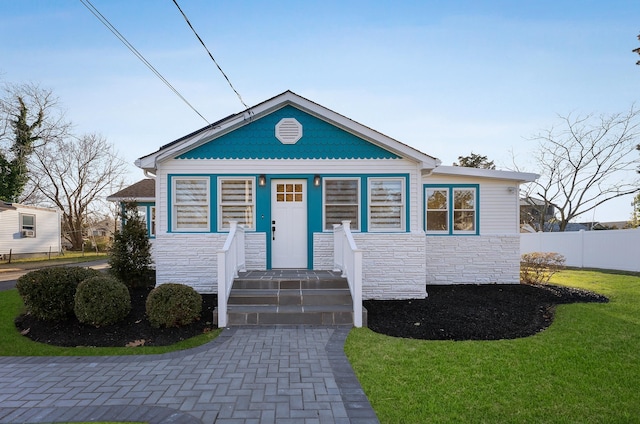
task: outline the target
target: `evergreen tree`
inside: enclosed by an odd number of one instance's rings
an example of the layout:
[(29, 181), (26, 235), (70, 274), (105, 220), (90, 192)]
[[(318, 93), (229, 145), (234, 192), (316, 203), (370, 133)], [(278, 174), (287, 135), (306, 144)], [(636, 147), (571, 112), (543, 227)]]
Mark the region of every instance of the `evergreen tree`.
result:
[(487, 156), (480, 155), (472, 152), (469, 156), (458, 156), (458, 163), (455, 163), (452, 165), (457, 166), (475, 168), (490, 169), (494, 170), (496, 168), (494, 162), (488, 160)]
[(151, 266), (153, 262), (151, 255), (151, 245), (149, 241), (146, 222), (139, 216), (136, 202), (125, 202), (120, 213), (121, 223), (121, 230), (115, 234), (109, 262), (113, 274), (121, 280), (130, 288), (139, 288), (150, 287), (154, 285), (154, 272)]
[(7, 158), (0, 150), (0, 199), (9, 202), (16, 202), (23, 190), (29, 178), (27, 166), (27, 161), (34, 149), (34, 144), (40, 137), (35, 134), (36, 130), (43, 124), (44, 112), (41, 108), (35, 121), (29, 124), (27, 121), (28, 109), (22, 97), (17, 97), (19, 106), (17, 115), (9, 122), (15, 137), (10, 150), (11, 158)]

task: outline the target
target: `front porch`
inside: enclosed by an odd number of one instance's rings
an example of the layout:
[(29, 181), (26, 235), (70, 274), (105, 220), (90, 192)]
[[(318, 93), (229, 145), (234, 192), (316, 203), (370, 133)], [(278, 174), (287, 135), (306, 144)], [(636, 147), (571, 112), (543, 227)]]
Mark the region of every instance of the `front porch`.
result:
[[(292, 269), (238, 272), (238, 277), (234, 279), (227, 303), (227, 326), (242, 325), (354, 325), (354, 312), (353, 303), (347, 279), (339, 272), (320, 270)], [(364, 325), (366, 325), (366, 311), (362, 311)]]

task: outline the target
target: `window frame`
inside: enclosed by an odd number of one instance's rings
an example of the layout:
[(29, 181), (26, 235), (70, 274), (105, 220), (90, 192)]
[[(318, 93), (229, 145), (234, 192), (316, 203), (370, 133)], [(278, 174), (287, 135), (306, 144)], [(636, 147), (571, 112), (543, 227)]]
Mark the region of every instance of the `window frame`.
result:
[[(423, 228), (426, 235), (443, 235), (447, 236), (466, 235), (480, 235), (480, 221), (479, 217), (480, 211), (480, 189), (479, 184), (423, 184), (423, 196), (424, 200), (423, 207)], [(431, 231), (427, 230), (428, 192), (429, 189), (436, 190), (447, 190), (447, 221), (448, 227), (446, 231)], [(455, 230), (455, 211), (471, 211), (469, 210), (455, 209), (455, 192), (460, 190), (473, 191), (474, 217), (474, 230)]]
[[(21, 237), (28, 237), (23, 235), (25, 231), (33, 231), (34, 236), (29, 236), (29, 238), (35, 238), (37, 234), (36, 231), (37, 222), (37, 218), (36, 214), (23, 213), (19, 213), (19, 230)], [(31, 217), (33, 220), (33, 224), (25, 226), (24, 219), (26, 217)]]
[[(171, 176), (171, 202), (172, 222), (171, 224), (172, 232), (210, 232), (211, 226), (211, 204), (210, 181), (210, 177), (206, 176)], [(180, 203), (176, 202), (177, 192), (177, 182), (186, 180), (199, 181), (204, 181), (206, 185), (206, 202), (197, 203), (193, 202), (189, 203)], [(177, 208), (180, 206), (202, 206), (206, 207), (206, 217), (207, 223), (206, 227), (178, 227), (178, 215)]]
[[(368, 232), (406, 232), (407, 219), (406, 215), (407, 211), (406, 178), (398, 176), (376, 176), (376, 177), (367, 177), (367, 218)], [(395, 181), (400, 182), (400, 194), (401, 200), (399, 203), (391, 204), (382, 203), (378, 204), (374, 204), (372, 200), (372, 189), (375, 181)], [(372, 226), (371, 214), (373, 207), (382, 206), (385, 205), (400, 206), (400, 228), (390, 227), (382, 227), (376, 228)]]
[[(244, 206), (248, 205), (251, 206), (252, 216), (252, 226), (245, 226), (245, 230), (249, 231), (253, 231), (256, 229), (257, 219), (256, 213), (257, 207), (256, 202), (257, 180), (255, 176), (219, 176), (217, 180), (217, 232), (230, 232), (230, 227), (224, 227), (224, 221), (223, 206)], [(223, 194), (222, 185), (224, 181), (249, 181), (251, 184), (251, 202), (223, 202), (222, 198)]]
[(361, 177), (346, 177), (323, 177), (322, 210), (322, 227), (324, 232), (329, 232), (333, 231), (333, 228), (326, 228), (327, 222), (327, 206), (354, 206), (354, 204), (343, 204), (337, 203), (329, 204), (326, 197), (327, 195), (326, 183), (329, 181), (355, 181), (357, 193), (356, 192), (357, 220), (357, 226), (353, 226), (353, 222), (352, 220), (350, 229), (357, 232), (361, 231), (362, 223), (362, 204)]
[[(451, 227), (451, 190), (447, 187), (443, 187), (425, 186), (424, 194), (425, 198), (424, 206), (425, 210), (425, 216), (424, 227), (425, 231), (429, 234), (437, 234), (446, 235), (450, 233)], [(446, 230), (427, 230), (428, 220), (428, 211), (433, 211), (446, 212)], [(429, 199), (428, 192), (429, 190), (445, 192), (446, 194), (446, 209), (438, 209), (428, 210), (428, 200)]]
[(148, 229), (149, 237), (151, 238), (155, 238), (156, 234), (156, 214), (157, 210), (155, 205), (149, 205), (148, 208), (149, 214), (148, 219), (149, 225)]

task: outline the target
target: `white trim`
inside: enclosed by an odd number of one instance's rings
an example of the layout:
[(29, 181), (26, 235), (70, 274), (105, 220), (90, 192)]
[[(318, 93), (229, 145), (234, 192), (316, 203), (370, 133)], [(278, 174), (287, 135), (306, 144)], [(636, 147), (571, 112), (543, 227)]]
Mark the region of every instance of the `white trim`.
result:
[(441, 175), (464, 176), (485, 178), (494, 179), (509, 180), (521, 182), (533, 182), (540, 176), (537, 174), (512, 171), (498, 170), (492, 170), (479, 168), (475, 168), (455, 166), (439, 166), (433, 170), (433, 175)]

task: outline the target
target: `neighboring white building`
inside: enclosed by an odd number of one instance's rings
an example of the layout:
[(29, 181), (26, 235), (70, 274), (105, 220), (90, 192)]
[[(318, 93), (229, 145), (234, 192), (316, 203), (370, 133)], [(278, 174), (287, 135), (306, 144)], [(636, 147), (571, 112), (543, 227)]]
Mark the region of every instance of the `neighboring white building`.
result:
[(245, 242), (247, 268), (257, 270), (288, 268), (325, 270), (333, 267), (333, 225), (348, 220), (359, 248), (363, 250), (363, 297), (381, 299), (426, 297), (427, 284), (490, 283), (519, 283), (519, 184), (535, 180), (536, 174), (445, 166), (437, 159), (291, 92), (287, 91), (245, 111), (228, 117), (163, 146), (156, 152), (138, 159), (136, 165), (155, 178), (154, 202), (144, 204), (153, 215), (154, 256), (158, 283), (175, 282), (187, 284), (204, 293), (216, 292), (217, 251), (223, 246), (232, 221), (238, 221), (247, 228)]
[(0, 202), (0, 256), (7, 258), (10, 254), (14, 257), (20, 257), (52, 253), (57, 255), (61, 250), (60, 211), (56, 209), (44, 208), (12, 203)]

